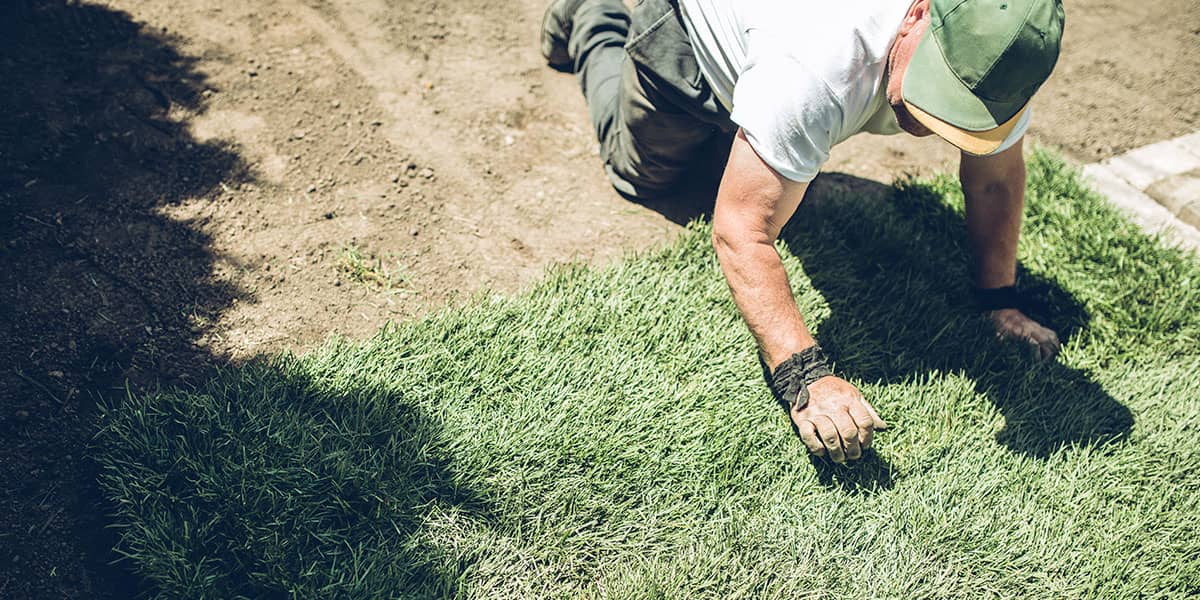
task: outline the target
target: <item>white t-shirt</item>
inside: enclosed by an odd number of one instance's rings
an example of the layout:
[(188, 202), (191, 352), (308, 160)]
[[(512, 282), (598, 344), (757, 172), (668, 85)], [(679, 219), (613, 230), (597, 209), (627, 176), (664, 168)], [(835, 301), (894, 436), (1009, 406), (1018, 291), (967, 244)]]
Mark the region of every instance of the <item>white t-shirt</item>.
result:
[[(702, 74), (761, 159), (786, 178), (801, 182), (811, 181), (828, 158), (831, 147), (857, 133), (896, 134), (902, 131), (886, 98), (886, 64), (890, 48), (912, 0), (680, 0), (681, 13)], [(1028, 127), (1030, 110), (1026, 112), (996, 153), (1015, 145)]]

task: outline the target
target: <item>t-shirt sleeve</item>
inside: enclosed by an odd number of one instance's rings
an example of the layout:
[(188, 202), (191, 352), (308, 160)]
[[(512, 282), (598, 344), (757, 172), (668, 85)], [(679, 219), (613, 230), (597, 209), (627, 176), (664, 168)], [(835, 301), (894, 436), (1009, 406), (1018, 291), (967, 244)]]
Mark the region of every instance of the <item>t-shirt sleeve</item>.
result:
[(762, 160), (782, 176), (797, 182), (808, 182), (814, 179), (827, 159), (842, 123), (841, 104), (834, 96), (825, 82), (788, 57), (751, 64), (739, 77), (734, 89), (731, 118), (744, 132), (752, 147)]
[(998, 148), (988, 155), (993, 155), (998, 154), (1010, 148), (1019, 141), (1026, 132), (1030, 124), (1032, 109), (1027, 109), (1018, 120), (1014, 128)]

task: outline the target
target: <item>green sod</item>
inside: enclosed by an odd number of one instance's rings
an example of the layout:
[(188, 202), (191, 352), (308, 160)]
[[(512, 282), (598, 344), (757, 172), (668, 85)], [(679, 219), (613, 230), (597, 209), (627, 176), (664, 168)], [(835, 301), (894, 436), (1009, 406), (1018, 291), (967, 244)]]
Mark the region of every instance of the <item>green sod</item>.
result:
[(950, 178), (905, 184), (888, 194), (829, 190), (800, 209), (780, 244), (799, 303), (843, 376), (857, 385), (894, 427), (876, 438), (876, 453), (849, 468), (810, 460), (763, 384), (755, 350), (717, 267), (706, 225), (694, 226), (675, 243), (604, 269), (563, 266), (521, 296), (490, 298), (386, 329), (366, 343), (333, 342), (304, 356), (280, 356), (228, 371), (200, 389), (129, 398), (107, 411), (97, 443), (105, 487), (116, 504), (123, 551), (163, 598), (603, 597), (622, 598), (1134, 598), (1186, 597), (1200, 592), (1200, 262), (1142, 235), (1081, 184), (1059, 159), (1037, 151), (1031, 156), (1027, 220), (1021, 248), (1022, 280), (1045, 304), (1038, 315), (1054, 324), (1066, 342), (1058, 364), (1035, 366), (1017, 346), (997, 343), (970, 307), (960, 191)]

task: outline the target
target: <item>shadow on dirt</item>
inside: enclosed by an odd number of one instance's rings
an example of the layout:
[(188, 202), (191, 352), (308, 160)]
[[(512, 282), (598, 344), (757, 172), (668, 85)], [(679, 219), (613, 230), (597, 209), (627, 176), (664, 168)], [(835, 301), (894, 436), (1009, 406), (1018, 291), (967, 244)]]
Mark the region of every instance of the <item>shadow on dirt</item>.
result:
[[(810, 280), (830, 305), (831, 315), (821, 323), (817, 337), (842, 370), (864, 380), (890, 383), (933, 372), (961, 372), (1004, 414), (1005, 427), (996, 440), (1018, 454), (1042, 458), (1066, 446), (1101, 443), (1126, 436), (1133, 425), (1132, 413), (1084, 374), (1057, 363), (1035, 366), (1016, 344), (999, 344), (985, 321), (971, 310), (967, 241), (962, 217), (945, 207), (930, 188), (915, 184), (900, 189), (836, 172), (819, 176), (781, 236), (788, 249), (799, 257)], [(1018, 265), (1020, 285), (1036, 299), (1031, 316), (1055, 329), (1064, 343), (1090, 319), (1082, 306), (1052, 281), (1035, 276)], [(849, 469), (815, 460), (823, 484), (856, 493), (892, 486), (892, 468), (878, 456), (867, 469)], [(690, 195), (702, 201), (670, 199), (644, 205), (679, 223), (710, 218), (716, 187), (708, 184), (706, 195)]]
[(185, 120), (203, 109), (204, 75), (194, 69), (195, 60), (174, 50), (175, 40), (133, 22), (128, 14), (99, 6), (61, 0), (17, 0), (0, 6), (0, 146), (0, 304), (4, 313), (0, 357), (0, 437), (6, 441), (0, 471), (0, 597), (130, 597), (134, 579), (121, 568), (112, 566), (114, 534), (106, 528), (105, 512), (88, 446), (95, 427), (97, 397), (123, 394), (126, 381), (135, 388), (156, 385), (159, 380), (187, 382), (218, 359), (194, 343), (216, 316), (243, 294), (214, 278), (210, 240), (199, 224), (173, 221), (159, 209), (189, 199), (216, 199), (219, 183), (249, 181), (246, 165), (228, 147), (196, 141), (188, 133)]
[(114, 510), (100, 491), (92, 441), (101, 423), (100, 402), (120, 402), (130, 390), (136, 396), (165, 384), (192, 387), (209, 380), (226, 358), (203, 347), (212, 325), (233, 303), (254, 298), (217, 274), (218, 260), (204, 219), (173, 218), (169, 212), (177, 206), (237, 201), (237, 193), (257, 183), (246, 162), (227, 144), (194, 139), (188, 121), (204, 111), (210, 83), (172, 35), (135, 22), (128, 13), (73, 0), (18, 0), (0, 3), (0, 180), (0, 365), (0, 440), (0, 598), (130, 598), (143, 585), (112, 549), (118, 539), (107, 518)]

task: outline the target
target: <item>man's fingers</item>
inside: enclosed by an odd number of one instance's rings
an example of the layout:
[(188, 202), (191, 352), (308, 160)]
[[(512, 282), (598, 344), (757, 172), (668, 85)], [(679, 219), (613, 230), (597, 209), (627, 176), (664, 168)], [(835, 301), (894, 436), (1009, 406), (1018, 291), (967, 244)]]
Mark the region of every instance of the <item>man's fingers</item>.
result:
[(845, 454), (841, 443), (841, 439), (836, 425), (828, 416), (821, 416), (816, 418), (814, 425), (816, 426), (818, 436), (825, 448), (830, 459), (836, 463), (845, 463)]
[(877, 430), (887, 430), (890, 426), (885, 421), (880, 418), (877, 412), (871, 404), (864, 398), (860, 398), (860, 401), (865, 407), (870, 414), (873, 421), (874, 429)]
[(874, 421), (870, 413), (862, 403), (853, 403), (848, 409), (850, 415), (858, 429), (858, 436), (861, 447), (865, 450), (870, 447), (873, 437)]
[(823, 456), (825, 453), (825, 448), (821, 440), (818, 436), (815, 425), (810, 420), (801, 420), (796, 425), (799, 434), (802, 441), (810, 453), (817, 456)]
[(847, 460), (856, 460), (862, 456), (858, 427), (848, 412), (842, 412), (831, 416), (838, 430), (842, 443), (845, 454)]
[(1045, 328), (1039, 328), (1025, 335), (1023, 339), (1030, 344), (1031, 352), (1033, 358), (1042, 362), (1050, 362), (1058, 353), (1061, 347), (1060, 343), (1055, 332)]
[(1042, 352), (1042, 360), (1048, 362), (1054, 359), (1061, 349), (1061, 344), (1055, 332), (1047, 329), (1041, 341), (1040, 339), (1040, 345)]
[(1030, 353), (1033, 359), (1045, 362), (1050, 362), (1057, 356), (1061, 349), (1061, 343), (1056, 333), (1051, 329), (1045, 327), (1022, 313), (1018, 311), (1004, 311), (1004, 315), (998, 318), (997, 313), (993, 313), (998, 336), (1003, 339), (1020, 340), (1028, 343)]
[(1045, 342), (1041, 342), (1038, 346), (1038, 358), (1041, 362), (1046, 363), (1052, 361), (1057, 354), (1057, 350), (1051, 343)]

